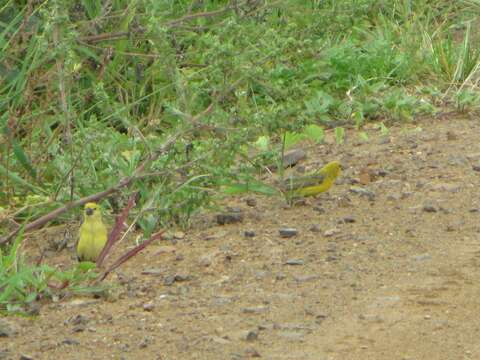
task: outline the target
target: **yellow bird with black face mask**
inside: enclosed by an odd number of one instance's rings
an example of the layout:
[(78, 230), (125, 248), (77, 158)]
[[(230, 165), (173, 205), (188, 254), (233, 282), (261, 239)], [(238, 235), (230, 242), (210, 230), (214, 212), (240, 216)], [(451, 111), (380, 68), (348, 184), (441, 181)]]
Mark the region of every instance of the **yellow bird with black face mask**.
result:
[(107, 227), (102, 223), (101, 208), (95, 203), (86, 203), (84, 209), (84, 220), (79, 231), (79, 241), (77, 247), (77, 253), (79, 261), (88, 261), (95, 262), (106, 244), (107, 238)]

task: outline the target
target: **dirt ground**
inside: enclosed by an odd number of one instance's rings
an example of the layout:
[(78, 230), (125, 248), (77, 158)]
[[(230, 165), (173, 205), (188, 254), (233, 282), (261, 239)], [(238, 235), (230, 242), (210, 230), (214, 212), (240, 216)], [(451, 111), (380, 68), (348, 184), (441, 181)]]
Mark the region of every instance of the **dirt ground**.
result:
[[(345, 170), (337, 184), (329, 193), (290, 208), (279, 198), (271, 198), (247, 196), (231, 200), (226, 205), (242, 208), (244, 222), (221, 226), (216, 224), (213, 214), (184, 234), (177, 234), (178, 239), (162, 241), (149, 247), (110, 277), (109, 282), (115, 286), (109, 299), (86, 297), (71, 297), (43, 304), (36, 318), (11, 317), (0, 319), (11, 331), (0, 339), (0, 359), (56, 359), (301, 359), (329, 360), (368, 359), (410, 360), (427, 359), (480, 359), (480, 196), (477, 189), (480, 184), (480, 122), (476, 119), (450, 117), (391, 127), (388, 136), (371, 127), (368, 142), (360, 141), (354, 131), (347, 132), (346, 144), (337, 147), (330, 138), (324, 145), (308, 149), (308, 158), (301, 163), (308, 169), (335, 159), (341, 160)], [(45, 259), (46, 263), (67, 265), (73, 261), (70, 249)], [(280, 237), (279, 230), (285, 227), (294, 228), (299, 232), (291, 238)], [(132, 245), (133, 239), (128, 243), (121, 243), (122, 250)]]

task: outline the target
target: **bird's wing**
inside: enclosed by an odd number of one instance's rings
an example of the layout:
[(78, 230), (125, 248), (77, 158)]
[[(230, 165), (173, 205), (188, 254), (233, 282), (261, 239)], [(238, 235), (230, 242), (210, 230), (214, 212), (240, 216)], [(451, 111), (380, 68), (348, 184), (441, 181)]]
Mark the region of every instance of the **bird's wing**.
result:
[(281, 189), (284, 191), (289, 191), (301, 189), (306, 187), (315, 186), (321, 184), (325, 179), (325, 175), (321, 174), (318, 172), (312, 174), (294, 177), (294, 176), (289, 177), (285, 179), (281, 185)]

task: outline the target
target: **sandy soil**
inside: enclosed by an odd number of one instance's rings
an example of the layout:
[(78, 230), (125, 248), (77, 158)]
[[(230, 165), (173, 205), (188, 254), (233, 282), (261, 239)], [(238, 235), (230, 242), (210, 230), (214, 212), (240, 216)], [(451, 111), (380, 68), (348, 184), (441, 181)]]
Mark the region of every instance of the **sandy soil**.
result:
[[(480, 122), (459, 117), (392, 127), (387, 137), (373, 128), (368, 129), (369, 142), (361, 142), (353, 130), (348, 133), (346, 144), (337, 147), (330, 140), (324, 145), (308, 149), (308, 158), (302, 163), (307, 169), (334, 159), (340, 160), (346, 169), (334, 190), (289, 209), (283, 200), (255, 196), (256, 206), (247, 206), (246, 197), (229, 200), (228, 205), (241, 208), (245, 218), (242, 223), (220, 226), (215, 223), (213, 214), (208, 216), (207, 221), (172, 240), (166, 240), (153, 245), (110, 277), (109, 282), (115, 285), (110, 298), (72, 297), (42, 304), (38, 317), (30, 318), (11, 317), (2, 319), (0, 325), (10, 330), (0, 340), (0, 359), (82, 359), (313, 359), (317, 360), (380, 359), (405, 360), (428, 359), (480, 359), (480, 281), (480, 200), (477, 188), (480, 183)], [(70, 249), (44, 259), (47, 263), (68, 265), (73, 261)], [(279, 228), (294, 227), (299, 233), (291, 238), (280, 238)], [(245, 231), (255, 232), (253, 237), (245, 237)], [(133, 243), (121, 244), (123, 251)]]

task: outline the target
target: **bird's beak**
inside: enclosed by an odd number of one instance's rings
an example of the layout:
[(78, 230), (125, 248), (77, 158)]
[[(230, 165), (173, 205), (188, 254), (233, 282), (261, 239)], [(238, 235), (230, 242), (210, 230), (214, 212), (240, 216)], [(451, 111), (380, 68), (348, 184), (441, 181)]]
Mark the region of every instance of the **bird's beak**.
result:
[(89, 208), (85, 209), (86, 216), (87, 215), (89, 216), (93, 214), (94, 210), (95, 209)]

